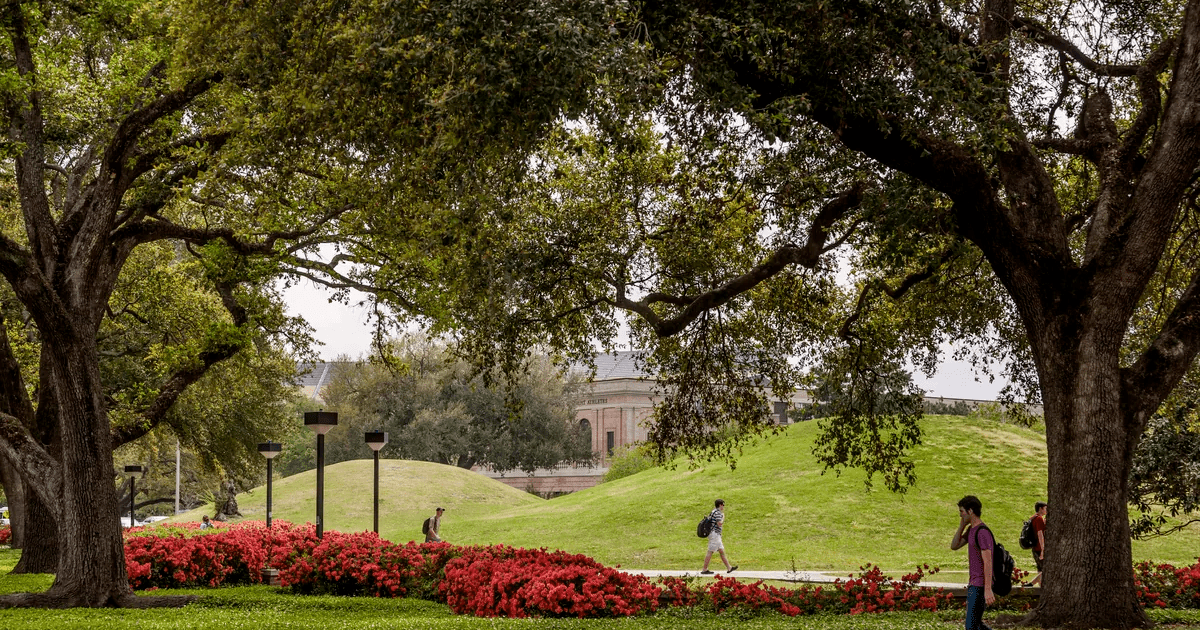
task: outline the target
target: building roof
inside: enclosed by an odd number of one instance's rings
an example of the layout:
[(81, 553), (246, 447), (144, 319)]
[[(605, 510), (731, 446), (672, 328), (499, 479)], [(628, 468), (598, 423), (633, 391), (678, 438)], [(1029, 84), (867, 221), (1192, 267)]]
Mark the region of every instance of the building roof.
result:
[[(633, 351), (619, 351), (612, 353), (597, 354), (595, 358), (596, 372), (593, 381), (599, 381), (619, 379), (653, 379), (654, 375), (639, 369), (635, 360), (638, 353)], [(586, 369), (582, 365), (579, 369)]]
[(309, 399), (317, 400), (321, 399), (321, 389), (329, 381), (337, 362), (318, 362), (316, 363), (301, 363), (296, 367), (301, 374), (298, 379), (298, 385)]

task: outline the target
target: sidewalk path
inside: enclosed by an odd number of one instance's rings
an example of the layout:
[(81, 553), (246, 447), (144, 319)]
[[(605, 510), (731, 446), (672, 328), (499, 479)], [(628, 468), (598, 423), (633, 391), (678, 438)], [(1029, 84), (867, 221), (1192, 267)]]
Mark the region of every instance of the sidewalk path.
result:
[[(832, 583), (838, 580), (846, 581), (850, 579), (845, 575), (811, 571), (765, 571), (739, 570), (729, 574), (723, 570), (714, 572), (713, 576), (701, 576), (698, 570), (683, 571), (677, 570), (635, 569), (621, 568), (620, 571), (632, 574), (638, 574), (650, 577), (714, 577), (718, 575), (743, 580), (770, 580), (797, 583)], [(921, 586), (933, 588), (965, 589), (965, 584), (961, 583), (935, 582), (922, 582)]]

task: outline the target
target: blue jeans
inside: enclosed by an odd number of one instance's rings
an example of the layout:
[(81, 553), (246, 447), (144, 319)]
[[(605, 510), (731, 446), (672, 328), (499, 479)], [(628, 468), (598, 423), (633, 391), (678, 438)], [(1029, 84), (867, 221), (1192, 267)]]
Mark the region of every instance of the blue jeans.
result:
[(967, 590), (967, 598), (965, 626), (966, 630), (991, 630), (990, 627), (983, 623), (982, 617), (986, 604), (984, 593), (984, 588), (979, 586), (969, 586)]

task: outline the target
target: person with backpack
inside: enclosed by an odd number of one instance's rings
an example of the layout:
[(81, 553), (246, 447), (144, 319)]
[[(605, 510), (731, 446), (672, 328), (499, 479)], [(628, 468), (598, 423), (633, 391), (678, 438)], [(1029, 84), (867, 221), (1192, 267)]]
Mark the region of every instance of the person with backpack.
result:
[(737, 565), (732, 565), (727, 558), (722, 539), (725, 503), (722, 499), (715, 499), (714, 508), (707, 518), (711, 524), (711, 528), (707, 537), (708, 545), (701, 574), (710, 576), (713, 572), (708, 568), (714, 552), (718, 552), (722, 561), (727, 569), (728, 574), (738, 569)]
[(425, 542), (441, 542), (440, 533), (440, 520), (445, 509), (441, 507), (437, 507), (435, 511), (435, 515), (426, 519), (422, 526), (422, 532), (425, 536)]
[(958, 550), (964, 546), (968, 546), (969, 572), (965, 626), (966, 630), (991, 630), (982, 620), (985, 607), (995, 603), (995, 595), (993, 591), (993, 549), (996, 543), (990, 530), (980, 518), (982, 507), (980, 500), (971, 494), (962, 498), (958, 503), (960, 522), (950, 545), (951, 550)]
[(1045, 524), (1045, 518), (1047, 511), (1047, 503), (1039, 501), (1035, 503), (1035, 514), (1030, 520), (1030, 524), (1033, 535), (1030, 542), (1033, 542), (1032, 551), (1033, 557), (1038, 573), (1030, 582), (1031, 585), (1041, 583), (1043, 569), (1045, 538), (1044, 540)]

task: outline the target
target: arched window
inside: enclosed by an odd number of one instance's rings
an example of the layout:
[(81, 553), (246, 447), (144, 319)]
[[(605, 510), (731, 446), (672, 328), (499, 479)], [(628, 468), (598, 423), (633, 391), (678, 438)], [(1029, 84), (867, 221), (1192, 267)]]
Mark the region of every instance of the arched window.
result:
[(579, 421), (579, 431), (585, 436), (588, 448), (592, 448), (592, 433), (590, 423), (586, 418)]

